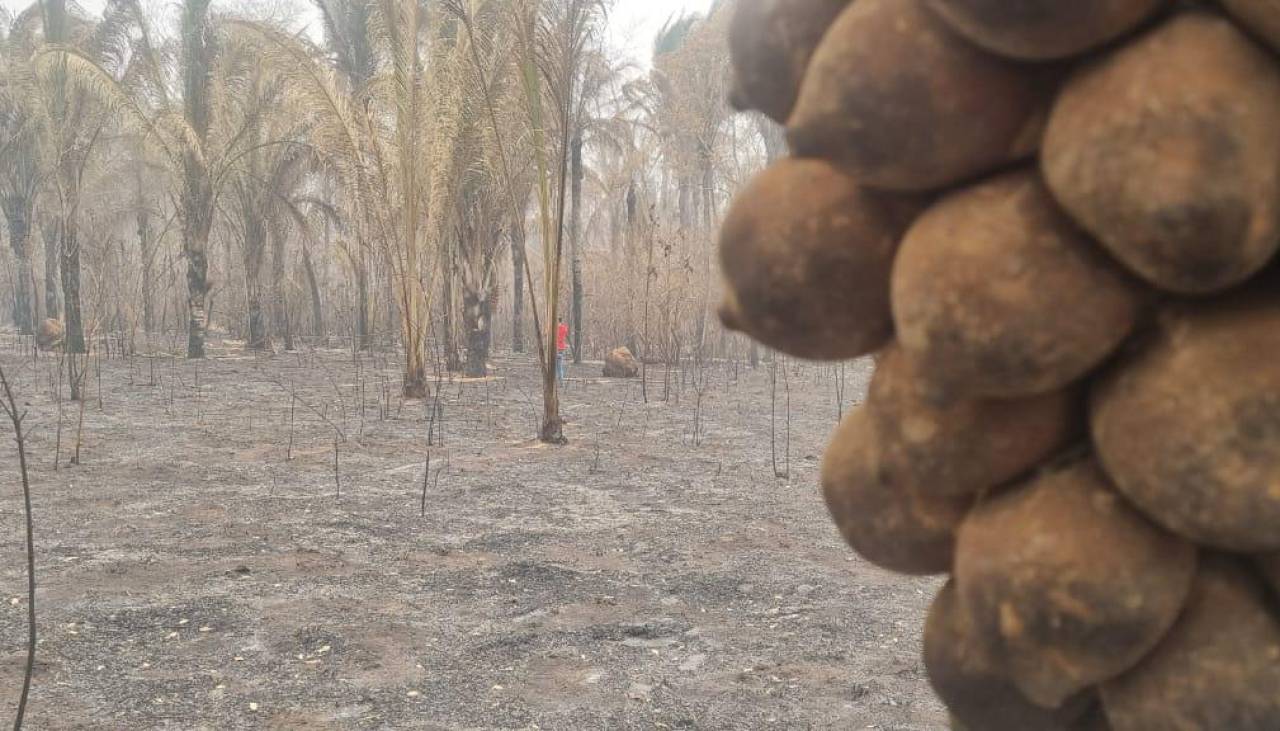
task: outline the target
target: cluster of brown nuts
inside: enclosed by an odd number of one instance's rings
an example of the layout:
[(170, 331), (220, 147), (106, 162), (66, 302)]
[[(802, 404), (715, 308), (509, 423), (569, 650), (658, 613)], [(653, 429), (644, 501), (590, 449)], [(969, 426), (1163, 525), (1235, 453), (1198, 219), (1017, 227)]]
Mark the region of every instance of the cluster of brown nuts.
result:
[(1280, 728), (1280, 284), (1272, 269), (1280, 234), (1280, 0), (1224, 0), (1216, 4), (1135, 0), (739, 0), (731, 32), (737, 107), (761, 111), (786, 126), (793, 156), (767, 168), (737, 197), (722, 230), (721, 255), (726, 284), (725, 323), (780, 351), (802, 358), (837, 361), (875, 353), (877, 368), (866, 403), (838, 427), (824, 461), (822, 483), (830, 511), (847, 541), (871, 563), (906, 574), (950, 574), (924, 629), (925, 665), (958, 730), (979, 731), (1120, 730), (1274, 731)]

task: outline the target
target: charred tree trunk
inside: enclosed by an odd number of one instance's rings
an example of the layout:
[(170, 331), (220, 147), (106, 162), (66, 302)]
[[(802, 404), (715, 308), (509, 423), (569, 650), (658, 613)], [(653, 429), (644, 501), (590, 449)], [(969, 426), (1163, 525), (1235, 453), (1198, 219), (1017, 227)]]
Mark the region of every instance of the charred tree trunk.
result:
[(15, 287), (14, 306), (14, 323), (22, 334), (27, 335), (34, 333), (33, 297), (32, 292), (33, 273), (30, 255), (30, 217), (24, 203), (20, 201), (6, 201), (4, 206), (10, 235), (10, 242), (16, 262), (16, 270), (13, 274)]
[[(386, 308), (386, 324), (389, 341), (395, 337), (394, 333), (403, 333), (407, 331), (402, 320), (401, 304), (395, 294), (396, 290), (395, 277), (393, 266), (388, 261), (384, 266), (386, 280), (384, 289)], [(418, 327), (425, 327), (423, 324)]]
[(464, 373), (468, 377), (480, 378), (487, 375), (487, 363), (490, 351), (491, 337), (491, 299), (483, 289), (477, 290), (467, 287), (463, 294), (463, 317), (467, 338), (467, 356)]
[(303, 246), (303, 261), (305, 274), (307, 278), (311, 300), (313, 319), (313, 335), (319, 337), (325, 335), (321, 294), (312, 260), (308, 248)]
[(142, 268), (142, 279), (141, 294), (143, 314), (143, 331), (149, 333), (154, 329), (154, 305), (153, 292), (155, 287), (154, 276), (154, 244), (149, 213), (145, 209), (140, 207), (136, 217), (137, 230)]
[(583, 359), (584, 303), (581, 239), (581, 199), (583, 176), (584, 176), (582, 154), (583, 143), (580, 130), (573, 139), (571, 149), (571, 201), (572, 207), (569, 230), (571, 251), (571, 310), (570, 315), (573, 359), (575, 364), (581, 364)]
[(356, 267), (355, 337), (356, 341), (356, 348), (361, 351), (367, 351), (372, 349), (372, 337), (369, 319), (369, 275), (366, 256), (362, 245), (359, 245), (360, 252)]
[(45, 316), (50, 319), (61, 320), (61, 306), (59, 292), (59, 263), (61, 258), (60, 243), (61, 245), (60, 233), (56, 221), (52, 219), (42, 226), (42, 235), (45, 247), (44, 295), (45, 301)]
[(35, 314), (33, 310), (33, 277), (31, 260), (28, 254), (20, 255), (15, 251), (16, 264), (15, 279), (15, 324), (21, 334), (28, 335), (34, 332), (33, 325), (35, 318)]
[(288, 313), (288, 306), (286, 294), (285, 271), (285, 252), (287, 241), (285, 233), (278, 228), (273, 226), (270, 233), (272, 244), (272, 308), (273, 330), (282, 336), (285, 350), (293, 350), (294, 346)]
[(525, 234), (523, 225), (518, 222), (513, 228), (511, 236), (512, 280), (512, 305), (513, 309), (512, 336), (512, 350), (516, 353), (522, 353), (526, 351), (524, 332), (524, 300)]
[[(183, 227), (183, 247), (187, 262), (188, 359), (205, 358), (205, 344), (208, 321), (206, 302), (209, 292), (207, 248), (214, 210), (213, 192), (207, 166), (192, 150), (183, 153), (183, 184), (180, 202)], [(202, 144), (207, 140), (210, 126), (210, 81), (213, 55), (208, 18), (210, 0), (185, 0), (182, 4), (181, 36), (182, 42), (182, 72), (184, 117), (193, 134)]]
[(265, 256), (266, 232), (262, 220), (254, 215), (245, 220), (244, 243), (244, 260), (248, 330), (247, 347), (251, 350), (259, 351), (268, 350), (269, 340), (263, 308), (262, 265)]
[(262, 263), (265, 255), (266, 233), (262, 219), (256, 216), (250, 216), (245, 219), (244, 242), (244, 258), (245, 288), (248, 328), (247, 347), (251, 350), (260, 351), (268, 349), (268, 334), (263, 310)]
[(456, 336), (454, 311), (455, 303), (454, 285), (455, 269), (453, 265), (452, 252), (446, 252), (441, 294), (442, 298), (441, 341), (446, 368), (450, 372), (461, 372), (462, 364)]
[(264, 351), (268, 349), (268, 339), (261, 298), (261, 286), (257, 283), (250, 283), (247, 294), (247, 312), (249, 333), (247, 346), (250, 350), (259, 351)]
[(188, 344), (188, 359), (205, 358), (205, 342), (208, 321), (206, 307), (206, 300), (208, 296), (208, 261), (206, 251), (208, 229), (204, 228), (202, 237), (199, 232), (191, 232), (184, 243), (185, 254), (188, 262), (187, 273)]
[(79, 243), (75, 225), (64, 220), (62, 234), (62, 259), (61, 263), (62, 287), (64, 296), (66, 349), (68, 353), (83, 354), (87, 352), (84, 335), (80, 293), (80, 268)]
[(283, 328), (284, 350), (291, 351), (295, 350), (295, 345), (293, 336), (292, 323), (287, 298), (282, 300), (283, 304)]

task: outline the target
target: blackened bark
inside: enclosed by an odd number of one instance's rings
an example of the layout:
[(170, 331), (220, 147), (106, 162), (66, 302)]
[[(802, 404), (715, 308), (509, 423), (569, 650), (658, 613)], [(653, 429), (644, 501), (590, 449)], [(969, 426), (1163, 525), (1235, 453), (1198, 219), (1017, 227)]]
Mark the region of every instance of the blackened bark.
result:
[(570, 314), (573, 361), (580, 365), (583, 359), (584, 303), (581, 239), (581, 197), (584, 172), (583, 168), (582, 153), (583, 143), (580, 130), (572, 140), (571, 155), (571, 186), (572, 210), (570, 220), (571, 270), (571, 309)]
[(525, 233), (522, 225), (516, 225), (513, 230), (511, 244), (512, 272), (512, 303), (513, 307), (512, 336), (512, 346), (513, 352), (522, 353), (526, 351), (524, 332), (524, 279)]
[(76, 228), (64, 224), (62, 235), (62, 286), (64, 297), (66, 345), (67, 353), (82, 354), (87, 352), (84, 335), (81, 309), (80, 286), (80, 268), (79, 243)]
[(247, 297), (248, 321), (249, 328), (248, 349), (261, 351), (267, 349), (268, 343), (261, 299), (261, 287), (252, 285)]
[(469, 290), (463, 292), (463, 317), (467, 340), (467, 356), (464, 372), (466, 376), (477, 378), (487, 376), (487, 362), (490, 354), (491, 334), (491, 299), (486, 292), (474, 292)]
[(149, 213), (140, 205), (136, 217), (136, 221), (142, 267), (142, 283), (141, 292), (143, 311), (143, 327), (145, 332), (152, 332), (154, 327), (154, 308), (153, 291), (157, 288), (154, 279), (154, 243)]
[(325, 331), (324, 326), (322, 301), (320, 291), (312, 260), (309, 254), (309, 249), (303, 246), (303, 259), (304, 269), (308, 282), (311, 299), (313, 319), (313, 335), (319, 337), (324, 335)]
[(44, 295), (45, 301), (45, 317), (49, 319), (61, 320), (61, 307), (59, 287), (59, 279), (61, 252), (60, 248), (61, 242), (58, 224), (55, 219), (51, 219), (42, 226), (42, 235), (45, 247)]
[(451, 256), (446, 255), (446, 269), (443, 277), (442, 294), (441, 342), (445, 360), (446, 369), (450, 372), (457, 372), (462, 370), (462, 364), (457, 342), (454, 320), (454, 293), (453, 282), (455, 274)]
[(265, 255), (266, 231), (262, 220), (255, 217), (247, 220), (244, 233), (244, 262), (246, 289), (246, 301), (248, 321), (248, 349), (259, 351), (269, 349), (269, 340), (262, 304), (262, 263)]
[(355, 314), (356, 346), (358, 350), (367, 351), (372, 349), (372, 338), (369, 320), (369, 276), (366, 258), (361, 245), (359, 257), (356, 267), (356, 291)]
[(30, 219), (25, 206), (21, 201), (7, 200), (4, 205), (10, 236), (10, 242), (16, 262), (16, 270), (13, 274), (15, 287), (14, 306), (14, 323), (22, 334), (28, 335), (33, 333), (34, 317), (32, 309), (32, 283), (33, 279), (29, 248), (30, 230)]
[(205, 357), (205, 342), (207, 326), (206, 300), (208, 293), (207, 279), (208, 263), (203, 244), (207, 243), (207, 239), (197, 247), (189, 245), (186, 254), (188, 262), (187, 280), (188, 286), (188, 359), (200, 359)]
[[(214, 209), (213, 191), (207, 167), (192, 151), (183, 154), (183, 184), (180, 202), (180, 211), (183, 224), (183, 249), (188, 262), (188, 359), (205, 358), (205, 343), (208, 321), (206, 302), (209, 293), (207, 248)], [(182, 4), (181, 36), (182, 40), (182, 70), (184, 117), (192, 132), (201, 143), (207, 140), (211, 120), (210, 83), (213, 54), (212, 39), (208, 21), (209, 0), (186, 0)]]
[(283, 338), (285, 350), (293, 350), (294, 346), (287, 308), (288, 308), (285, 283), (285, 252), (287, 240), (285, 234), (277, 228), (273, 227), (271, 237), (273, 247), (272, 256), (272, 308), (273, 330)]

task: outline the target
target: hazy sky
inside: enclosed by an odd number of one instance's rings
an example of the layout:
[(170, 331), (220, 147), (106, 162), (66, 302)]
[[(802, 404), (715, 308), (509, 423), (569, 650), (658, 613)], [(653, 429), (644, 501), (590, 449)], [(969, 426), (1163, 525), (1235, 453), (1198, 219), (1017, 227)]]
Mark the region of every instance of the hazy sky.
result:
[[(646, 65), (650, 60), (654, 36), (668, 18), (682, 12), (696, 12), (705, 13), (713, 0), (615, 0), (609, 31), (611, 45), (627, 54), (636, 62)], [(30, 0), (0, 0), (0, 5), (12, 10), (29, 5)], [(102, 0), (79, 0), (81, 5), (91, 11), (99, 11), (103, 5)]]
[(685, 12), (705, 13), (711, 6), (713, 0), (616, 0), (610, 22), (610, 34), (612, 45), (628, 54), (636, 61), (646, 64), (651, 60), (653, 40), (657, 32), (670, 17)]

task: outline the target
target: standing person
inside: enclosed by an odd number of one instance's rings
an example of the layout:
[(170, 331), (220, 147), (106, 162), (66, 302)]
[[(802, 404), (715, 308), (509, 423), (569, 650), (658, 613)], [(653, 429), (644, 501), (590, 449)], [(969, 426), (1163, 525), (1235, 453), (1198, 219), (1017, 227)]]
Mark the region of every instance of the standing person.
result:
[(558, 320), (556, 343), (557, 344), (556, 363), (556, 369), (557, 379), (562, 383), (565, 379), (565, 354), (568, 347), (569, 328), (561, 315)]

